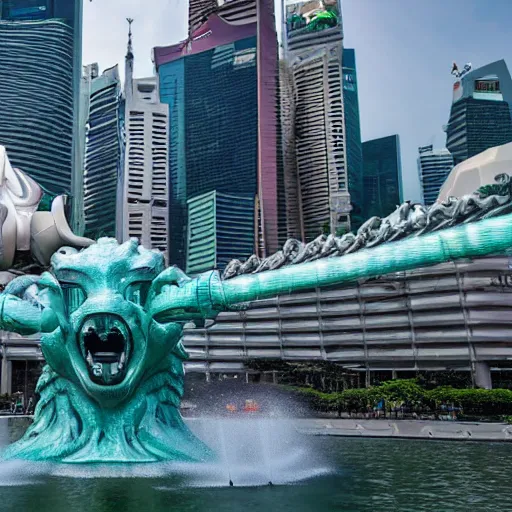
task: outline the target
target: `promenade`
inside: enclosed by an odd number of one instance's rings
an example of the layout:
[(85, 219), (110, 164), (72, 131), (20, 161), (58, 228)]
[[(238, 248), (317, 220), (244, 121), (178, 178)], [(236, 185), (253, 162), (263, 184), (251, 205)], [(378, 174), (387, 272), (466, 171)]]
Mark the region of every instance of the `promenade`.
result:
[(295, 419), (294, 423), (298, 431), (305, 434), (315, 435), (351, 437), (378, 437), (416, 439), (458, 440), (475, 441), (512, 441), (512, 426), (504, 423), (489, 423), (454, 421), (405, 420), (349, 419), (332, 419), (322, 418), (320, 419)]

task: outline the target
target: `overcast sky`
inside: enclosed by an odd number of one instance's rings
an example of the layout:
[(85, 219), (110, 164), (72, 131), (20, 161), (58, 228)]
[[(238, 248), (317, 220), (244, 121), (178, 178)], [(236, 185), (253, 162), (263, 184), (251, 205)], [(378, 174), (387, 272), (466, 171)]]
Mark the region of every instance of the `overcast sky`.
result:
[[(512, 0), (342, 0), (345, 46), (356, 49), (362, 136), (364, 140), (398, 133), (401, 141), (405, 199), (420, 200), (416, 160), (418, 146), (434, 143), (438, 148), (444, 146), (445, 136), (440, 127), (448, 121), (453, 80), (450, 74), (451, 62), (456, 61), (460, 65), (470, 62), (476, 67), (503, 58), (512, 66)], [(152, 74), (151, 47), (176, 43), (186, 37), (187, 25), (186, 19), (188, 0), (86, 0), (84, 18), (84, 63), (99, 62), (101, 70), (122, 61), (126, 52), (127, 30), (126, 16), (134, 18), (135, 74), (140, 77)]]

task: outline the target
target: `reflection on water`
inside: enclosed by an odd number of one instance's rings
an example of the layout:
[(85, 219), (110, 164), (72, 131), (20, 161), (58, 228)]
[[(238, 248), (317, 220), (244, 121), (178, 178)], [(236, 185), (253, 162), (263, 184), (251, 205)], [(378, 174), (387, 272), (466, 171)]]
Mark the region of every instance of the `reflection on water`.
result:
[[(98, 511), (105, 512), (128, 511), (274, 511), (448, 511), (510, 511), (509, 476), (512, 470), (512, 445), (496, 443), (450, 442), (306, 437), (279, 431), (281, 424), (252, 423), (226, 424), (210, 420), (192, 426), (204, 438), (210, 437), (216, 446), (226, 446), (219, 465), (202, 466), (165, 464), (129, 466), (78, 466), (17, 462), (0, 464), (0, 510), (31, 512)], [(245, 487), (250, 484), (263, 483), (268, 473), (275, 482), (284, 481), (295, 482), (284, 485)], [(268, 447), (266, 454), (257, 453), (258, 439), (264, 439)], [(230, 487), (225, 482), (228, 468), (236, 486)], [(232, 451), (244, 439), (246, 450)], [(289, 422), (285, 428), (294, 431)], [(0, 443), (2, 430), (0, 419)]]

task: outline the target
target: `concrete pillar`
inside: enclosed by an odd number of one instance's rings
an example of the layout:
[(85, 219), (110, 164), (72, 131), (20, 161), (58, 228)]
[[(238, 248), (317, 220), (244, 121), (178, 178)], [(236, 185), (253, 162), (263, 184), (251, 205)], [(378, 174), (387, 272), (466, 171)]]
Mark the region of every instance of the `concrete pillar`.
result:
[(392, 379), (395, 380), (397, 379), (397, 372), (396, 370), (392, 370)]
[[(4, 355), (2, 358), (1, 368), (0, 387), (0, 394), (12, 394), (12, 362), (7, 359), (4, 351)], [(5, 346), (4, 349), (5, 352)]]
[(488, 363), (482, 362), (475, 362), (475, 373), (474, 371), (475, 378), (475, 383), (476, 387), (486, 389), (492, 389), (492, 382), (490, 368)]

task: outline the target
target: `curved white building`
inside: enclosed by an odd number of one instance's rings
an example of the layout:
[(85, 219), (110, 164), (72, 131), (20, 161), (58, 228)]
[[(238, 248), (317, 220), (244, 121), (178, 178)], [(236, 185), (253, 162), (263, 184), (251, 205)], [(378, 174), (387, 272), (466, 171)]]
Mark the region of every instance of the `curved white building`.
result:
[(459, 370), (472, 372), (474, 382), (486, 388), (490, 385), (490, 369), (510, 369), (512, 357), (512, 265), (509, 256), (497, 256), (467, 261), (458, 261), (365, 280), (351, 286), (315, 289), (251, 303), (247, 310), (220, 314), (214, 325), (206, 329), (185, 329), (184, 344), (191, 357), (187, 363), (188, 371), (215, 372), (243, 371), (247, 363), (255, 359), (266, 359), (300, 361), (325, 360), (339, 363), (355, 371), (366, 373), (373, 371)]
[(491, 148), (473, 157), (462, 162), (453, 168), (439, 192), (438, 201), (446, 201), (450, 196), (455, 197), (459, 197), (471, 193), (480, 187), (492, 183), (497, 175), (504, 173), (508, 174), (512, 174), (512, 142), (504, 145)]

